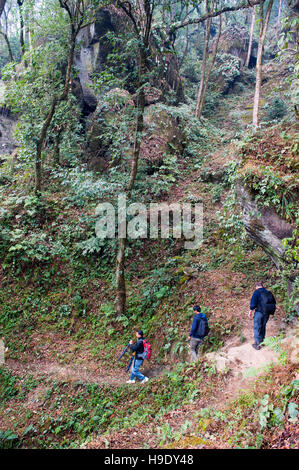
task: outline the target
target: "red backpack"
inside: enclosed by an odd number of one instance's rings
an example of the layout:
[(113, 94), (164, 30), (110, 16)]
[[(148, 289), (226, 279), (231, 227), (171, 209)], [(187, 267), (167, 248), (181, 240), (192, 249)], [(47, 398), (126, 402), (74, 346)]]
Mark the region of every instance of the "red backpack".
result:
[(143, 340), (144, 350), (144, 351), (142, 355), (143, 357), (143, 359), (148, 359), (148, 361), (151, 357), (152, 351), (152, 347), (150, 343), (145, 339)]

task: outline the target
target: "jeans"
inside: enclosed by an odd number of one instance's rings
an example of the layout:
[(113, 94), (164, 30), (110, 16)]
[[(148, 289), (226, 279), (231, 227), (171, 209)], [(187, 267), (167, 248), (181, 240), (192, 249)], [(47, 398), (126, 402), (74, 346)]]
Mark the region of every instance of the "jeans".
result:
[(143, 380), (145, 377), (144, 375), (139, 372), (139, 368), (140, 368), (143, 362), (143, 359), (134, 359), (131, 372), (130, 380), (134, 380), (136, 376), (139, 380)]
[(198, 350), (199, 347), (202, 342), (202, 339), (196, 338), (191, 337), (190, 344), (190, 348), (192, 361), (196, 361), (197, 360), (197, 356)]
[(269, 319), (269, 314), (264, 314), (258, 311), (255, 311), (254, 318), (254, 339), (256, 344), (259, 344), (264, 340), (266, 332), (266, 326), (267, 322)]

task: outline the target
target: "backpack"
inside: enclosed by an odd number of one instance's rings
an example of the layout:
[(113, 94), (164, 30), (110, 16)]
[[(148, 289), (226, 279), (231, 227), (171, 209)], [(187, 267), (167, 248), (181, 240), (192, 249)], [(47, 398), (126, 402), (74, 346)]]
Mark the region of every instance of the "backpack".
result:
[(199, 337), (203, 337), (207, 336), (210, 330), (208, 323), (208, 320), (205, 315), (202, 314), (201, 317), (199, 324), (198, 331), (197, 329), (197, 334)]
[(152, 351), (152, 347), (150, 343), (145, 339), (144, 341), (143, 339), (144, 351), (141, 356), (144, 358), (142, 359), (148, 359), (148, 361), (151, 357)]
[(276, 304), (275, 299), (273, 295), (270, 291), (265, 290), (260, 293), (260, 298), (258, 304), (258, 308), (262, 313), (272, 315), (275, 313), (276, 308)]

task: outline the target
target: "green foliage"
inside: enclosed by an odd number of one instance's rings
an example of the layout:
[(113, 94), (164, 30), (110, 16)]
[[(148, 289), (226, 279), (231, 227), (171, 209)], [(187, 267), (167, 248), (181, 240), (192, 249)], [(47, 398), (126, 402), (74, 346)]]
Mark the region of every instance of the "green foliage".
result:
[(112, 181), (109, 181), (103, 177), (99, 178), (96, 177), (93, 172), (89, 171), (88, 172), (84, 166), (77, 166), (76, 168), (70, 169), (63, 169), (53, 170), (53, 177), (61, 182), (62, 187), (68, 188), (68, 193), (65, 200), (72, 203), (79, 207), (83, 207), (87, 202), (100, 202), (102, 198), (111, 196), (116, 190), (120, 190), (120, 184)]
[(259, 421), (261, 430), (264, 430), (265, 428), (269, 428), (283, 425), (286, 416), (288, 421), (292, 423), (297, 422), (298, 410), (298, 406), (296, 402), (290, 401), (291, 398), (298, 394), (299, 385), (299, 381), (296, 379), (289, 384), (282, 387), (279, 394), (279, 397), (281, 405), (280, 407), (276, 406), (272, 403), (271, 403), (269, 394), (265, 394), (263, 398), (260, 400), (259, 417)]
[(163, 158), (163, 163), (159, 167), (158, 171), (154, 172), (151, 178), (151, 186), (150, 190), (151, 194), (155, 197), (159, 197), (164, 193), (168, 193), (171, 189), (172, 185), (176, 182), (179, 172), (177, 158), (175, 155), (165, 155)]
[(272, 428), (270, 427), (281, 425), (283, 424), (284, 416), (282, 411), (280, 408), (274, 407), (273, 403), (269, 403), (269, 395), (265, 394), (263, 398), (260, 402), (259, 419), (260, 429), (263, 430), (267, 427)]
[(175, 260), (169, 260), (163, 267), (159, 268), (153, 270), (150, 275), (142, 289), (143, 308), (150, 308), (155, 309), (160, 303), (163, 298), (169, 296), (171, 292), (172, 288), (176, 281), (176, 276), (171, 268), (175, 265)]
[(286, 115), (287, 111), (287, 106), (284, 101), (280, 98), (278, 97), (274, 97), (270, 103), (266, 106), (264, 108), (266, 112), (266, 120), (268, 121), (279, 120), (283, 118)]
[(0, 368), (0, 399), (2, 403), (16, 396), (19, 392), (18, 388), (17, 387), (17, 378), (11, 374), (9, 370), (8, 370), (2, 366)]
[(15, 266), (20, 262), (28, 263), (41, 262), (46, 262), (52, 259), (56, 256), (65, 256), (66, 251), (59, 241), (55, 241), (42, 231), (27, 233), (23, 230), (19, 229), (10, 230), (4, 229), (0, 233), (0, 247), (6, 254), (2, 266), (5, 268)]
[(277, 353), (279, 353), (279, 359), (280, 363), (285, 364), (287, 360), (287, 352), (282, 349), (281, 345), (282, 337), (280, 336), (281, 337), (271, 336), (273, 337), (268, 337), (264, 339), (263, 344), (264, 344), (268, 347), (273, 350)]
[(295, 228), (292, 233), (292, 237), (283, 239), (283, 245), (285, 249), (285, 257), (287, 261), (292, 263), (295, 264), (299, 262), (299, 219), (296, 219), (295, 224)]
[[(24, 54), (24, 60), (27, 65), (18, 71), (14, 63), (7, 64), (2, 71), (3, 78), (6, 82), (6, 102), (9, 106), (11, 111), (19, 115), (18, 123), (16, 127), (15, 135), (20, 147), (18, 151), (19, 158), (28, 169), (32, 168), (36, 154), (36, 148), (44, 121), (48, 113), (54, 98), (61, 95), (64, 85), (64, 73), (68, 49), (68, 24), (66, 18), (60, 14), (58, 3), (48, 16), (45, 11), (43, 16), (40, 20), (39, 27), (45, 27), (44, 35), (49, 27), (52, 31), (51, 41), (42, 41)], [(78, 136), (82, 130), (80, 122), (79, 106), (75, 97), (70, 95), (69, 100), (58, 104), (47, 137), (47, 153), (55, 153), (54, 149), (59, 135), (60, 159), (73, 160), (80, 152), (81, 137)], [(47, 155), (44, 151), (43, 161)]]
[(239, 163), (237, 161), (233, 161), (226, 165), (225, 169), (224, 184), (229, 186), (230, 189), (223, 204), (223, 207), (221, 211), (217, 211), (218, 220), (220, 225), (221, 235), (223, 239), (228, 241), (233, 244), (238, 240), (245, 240), (245, 232), (242, 217), (241, 208), (238, 201), (235, 189), (235, 185)]
[(217, 65), (215, 73), (220, 74), (224, 78), (225, 86), (225, 90), (231, 85), (240, 74), (240, 62), (239, 58), (233, 55), (225, 53), (218, 54), (216, 59)]
[(14, 431), (7, 430), (5, 431), (0, 431), (0, 449), (12, 449), (18, 447), (19, 442), (18, 441), (18, 435), (13, 432)]
[(257, 203), (264, 207), (274, 207), (280, 215), (287, 219), (293, 220), (296, 216), (298, 208), (297, 209), (296, 197), (297, 183), (293, 176), (291, 175), (280, 176), (279, 173), (273, 171), (272, 167), (266, 166), (263, 169), (262, 173), (253, 171), (250, 168), (246, 170), (244, 177), (244, 181), (246, 185), (254, 194), (255, 199)]
[(108, 42), (111, 49), (107, 57), (104, 69), (98, 73), (94, 73), (92, 86), (96, 93), (97, 94), (102, 96), (113, 88), (127, 89), (131, 92), (135, 92), (138, 78), (136, 64), (135, 65), (136, 56), (138, 53), (138, 42), (135, 35), (128, 30), (125, 33), (108, 31), (102, 38)]

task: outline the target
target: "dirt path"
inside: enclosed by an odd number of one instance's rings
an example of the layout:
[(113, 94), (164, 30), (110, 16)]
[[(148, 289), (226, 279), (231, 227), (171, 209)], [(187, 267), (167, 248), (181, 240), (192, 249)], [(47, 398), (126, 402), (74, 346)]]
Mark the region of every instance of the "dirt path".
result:
[[(174, 432), (180, 430), (186, 421), (193, 423), (195, 406), (197, 410), (208, 407), (217, 408), (238, 397), (239, 391), (249, 388), (255, 379), (257, 374), (262, 372), (264, 367), (271, 362), (277, 362), (279, 355), (265, 346), (259, 352), (252, 348), (252, 321), (246, 317), (242, 333), (245, 340), (241, 345), (239, 338), (232, 338), (218, 351), (214, 353), (207, 353), (203, 358), (215, 365), (218, 371), (229, 370), (228, 380), (225, 381), (224, 386), (210, 397), (200, 398), (196, 401), (196, 406), (192, 403), (167, 413), (157, 421), (154, 417), (149, 419), (147, 426), (150, 431), (146, 436), (152, 436), (145, 443), (142, 434), (132, 439), (132, 430), (128, 429), (112, 432), (108, 435), (98, 437), (86, 444), (86, 448), (103, 448), (107, 445), (111, 448), (141, 448), (148, 444), (152, 448), (159, 446), (159, 429), (166, 420), (170, 423)], [(98, 384), (100, 386), (104, 384), (110, 387), (118, 387), (123, 385), (129, 377), (124, 368), (118, 366), (108, 369), (105, 365), (105, 373), (103, 373), (104, 368), (100, 361), (81, 364), (60, 364), (52, 360), (27, 361), (25, 364), (15, 360), (9, 359), (6, 364), (8, 368), (18, 375), (23, 378), (30, 376), (45, 379), (29, 393), (26, 399), (25, 408), (35, 413), (44, 405), (45, 388), (50, 381), (73, 383), (77, 382)], [(272, 317), (267, 326), (267, 336), (277, 335), (281, 326), (281, 319)], [(154, 376), (163, 373), (162, 369), (151, 364)], [(254, 366), (256, 371), (253, 377), (246, 377), (246, 371)], [(141, 384), (137, 383), (133, 386), (138, 393)], [(151, 393), (150, 381), (147, 393)]]
[(119, 386), (128, 380), (128, 375), (124, 372), (116, 372), (112, 370), (108, 370), (103, 374), (102, 369), (98, 370), (96, 364), (92, 367), (88, 366), (62, 365), (55, 362), (40, 361), (35, 363), (23, 364), (18, 361), (12, 360), (7, 360), (6, 363), (9, 369), (19, 376), (24, 377), (30, 375), (30, 374), (37, 378), (39, 377), (43, 377), (62, 382), (67, 382), (72, 383), (77, 382), (88, 383), (105, 384), (113, 386)]
[[(125, 366), (121, 367), (112, 363), (111, 368), (103, 367), (100, 360), (86, 361), (82, 364), (76, 364), (75, 361), (67, 364), (62, 364), (50, 358), (50, 355), (46, 355), (46, 357), (40, 360), (36, 360), (33, 356), (28, 357), (25, 363), (18, 360), (10, 359), (6, 360), (6, 366), (16, 374), (22, 377), (32, 375), (35, 377), (47, 377), (51, 379), (73, 383), (74, 382), (105, 384), (113, 386), (119, 386), (125, 383), (129, 375), (126, 371)], [(261, 368), (270, 362), (276, 362), (278, 358), (277, 354), (268, 348), (264, 347), (259, 351), (252, 348), (253, 334), (252, 319), (248, 319), (245, 314), (244, 327), (241, 334), (245, 341), (241, 344), (239, 337), (234, 337), (228, 341), (219, 351), (212, 353), (206, 353), (205, 358), (212, 363), (214, 363), (219, 372), (227, 368), (234, 370), (234, 375), (242, 380), (242, 376), (247, 369), (251, 367)], [(273, 317), (269, 321), (267, 325), (267, 336), (274, 336), (278, 335), (281, 324), (281, 319)], [(152, 377), (159, 375), (164, 372), (162, 368), (152, 362), (146, 372)]]
[[(196, 400), (196, 404), (190, 403), (167, 413), (158, 420), (150, 420), (147, 424), (148, 431), (146, 442), (142, 436), (136, 435), (132, 440), (132, 430), (128, 429), (112, 432), (105, 437), (101, 436), (93, 440), (86, 445), (86, 448), (103, 448), (107, 446), (110, 448), (141, 448), (146, 445), (150, 448), (156, 448), (159, 444), (159, 430), (166, 421), (171, 424), (172, 433), (179, 432), (188, 420), (191, 424), (190, 429), (195, 429), (198, 424), (198, 418), (194, 418), (195, 412), (207, 407), (219, 409), (228, 402), (238, 398), (239, 392), (250, 388), (258, 375), (264, 371), (267, 365), (275, 363), (279, 360), (279, 354), (266, 347), (264, 347), (258, 351), (252, 348), (252, 321), (248, 319), (245, 323), (243, 333), (246, 340), (243, 344), (238, 344), (238, 339), (233, 339), (228, 342), (220, 350), (215, 353), (208, 353), (203, 357), (212, 363), (216, 364), (220, 372), (227, 368), (230, 372), (224, 386), (216, 391), (209, 399), (205, 398), (200, 398)], [(281, 326), (281, 319), (271, 318), (268, 324), (267, 336), (273, 336), (278, 334)], [(246, 376), (246, 371), (254, 366), (254, 374)], [(133, 387), (141, 386), (137, 384)]]

